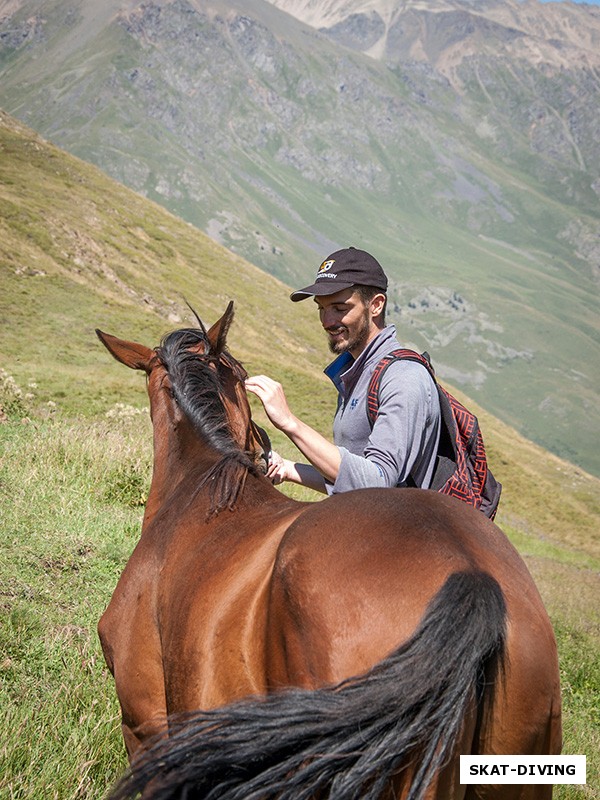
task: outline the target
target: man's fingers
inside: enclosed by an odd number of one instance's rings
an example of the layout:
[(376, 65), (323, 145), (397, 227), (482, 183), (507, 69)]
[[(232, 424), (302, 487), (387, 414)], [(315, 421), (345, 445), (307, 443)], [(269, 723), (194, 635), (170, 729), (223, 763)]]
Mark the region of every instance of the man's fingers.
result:
[(279, 389), (281, 385), (267, 376), (260, 375), (258, 376), (253, 376), (246, 379), (245, 383), (246, 389), (257, 393), (257, 390), (265, 392), (270, 392), (274, 393)]

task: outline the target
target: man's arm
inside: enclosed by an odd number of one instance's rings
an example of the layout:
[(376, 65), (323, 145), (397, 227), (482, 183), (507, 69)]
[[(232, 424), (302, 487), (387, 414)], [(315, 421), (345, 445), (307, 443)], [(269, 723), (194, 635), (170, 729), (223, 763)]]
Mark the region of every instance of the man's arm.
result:
[(319, 492), (323, 493), (327, 493), (325, 481), (323, 477), (312, 465), (295, 462), (289, 459), (285, 459), (274, 451), (271, 453), (269, 465), (266, 475), (275, 485), (287, 481), (302, 485)]
[[(327, 440), (318, 432), (296, 417), (290, 410), (281, 384), (266, 376), (261, 375), (249, 378), (246, 382), (246, 389), (254, 394), (260, 399), (271, 422), (275, 427), (284, 432), (324, 479), (333, 483), (337, 477), (341, 460), (341, 456), (338, 447)], [(295, 465), (297, 478), (294, 482), (310, 485), (307, 481), (315, 478), (314, 473), (308, 471), (308, 465)], [(286, 476), (286, 480), (295, 480)], [(324, 486), (318, 490), (324, 492)]]

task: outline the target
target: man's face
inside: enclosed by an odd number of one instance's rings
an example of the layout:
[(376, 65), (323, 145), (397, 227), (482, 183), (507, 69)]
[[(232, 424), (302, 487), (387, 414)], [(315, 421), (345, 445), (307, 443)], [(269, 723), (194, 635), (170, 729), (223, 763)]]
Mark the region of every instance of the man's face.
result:
[(356, 291), (352, 287), (327, 296), (318, 296), (314, 298), (319, 310), (320, 321), (328, 336), (330, 350), (337, 355), (348, 351), (356, 358), (364, 349), (372, 337), (378, 332), (378, 328), (374, 325), (371, 304), (366, 305)]

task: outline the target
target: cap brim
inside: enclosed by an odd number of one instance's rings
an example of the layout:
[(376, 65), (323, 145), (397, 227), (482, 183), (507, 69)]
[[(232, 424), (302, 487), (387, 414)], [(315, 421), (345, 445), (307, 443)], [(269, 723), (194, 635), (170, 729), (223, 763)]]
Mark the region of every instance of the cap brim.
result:
[(347, 283), (335, 280), (330, 282), (320, 281), (309, 286), (291, 293), (290, 298), (293, 302), (297, 302), (312, 296), (327, 296), (352, 287), (354, 283)]

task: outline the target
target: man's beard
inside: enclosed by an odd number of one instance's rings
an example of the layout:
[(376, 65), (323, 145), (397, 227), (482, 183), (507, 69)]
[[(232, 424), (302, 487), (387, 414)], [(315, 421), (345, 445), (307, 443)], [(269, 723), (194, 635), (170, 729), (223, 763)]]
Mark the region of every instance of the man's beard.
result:
[(348, 332), (348, 337), (344, 339), (336, 341), (328, 340), (329, 348), (333, 354), (339, 355), (344, 352), (356, 349), (356, 348), (363, 349), (368, 339), (370, 321), (368, 309), (365, 308), (364, 314), (357, 324), (358, 326), (355, 331), (351, 333), (347, 327), (342, 325), (329, 330), (335, 330), (340, 329)]

